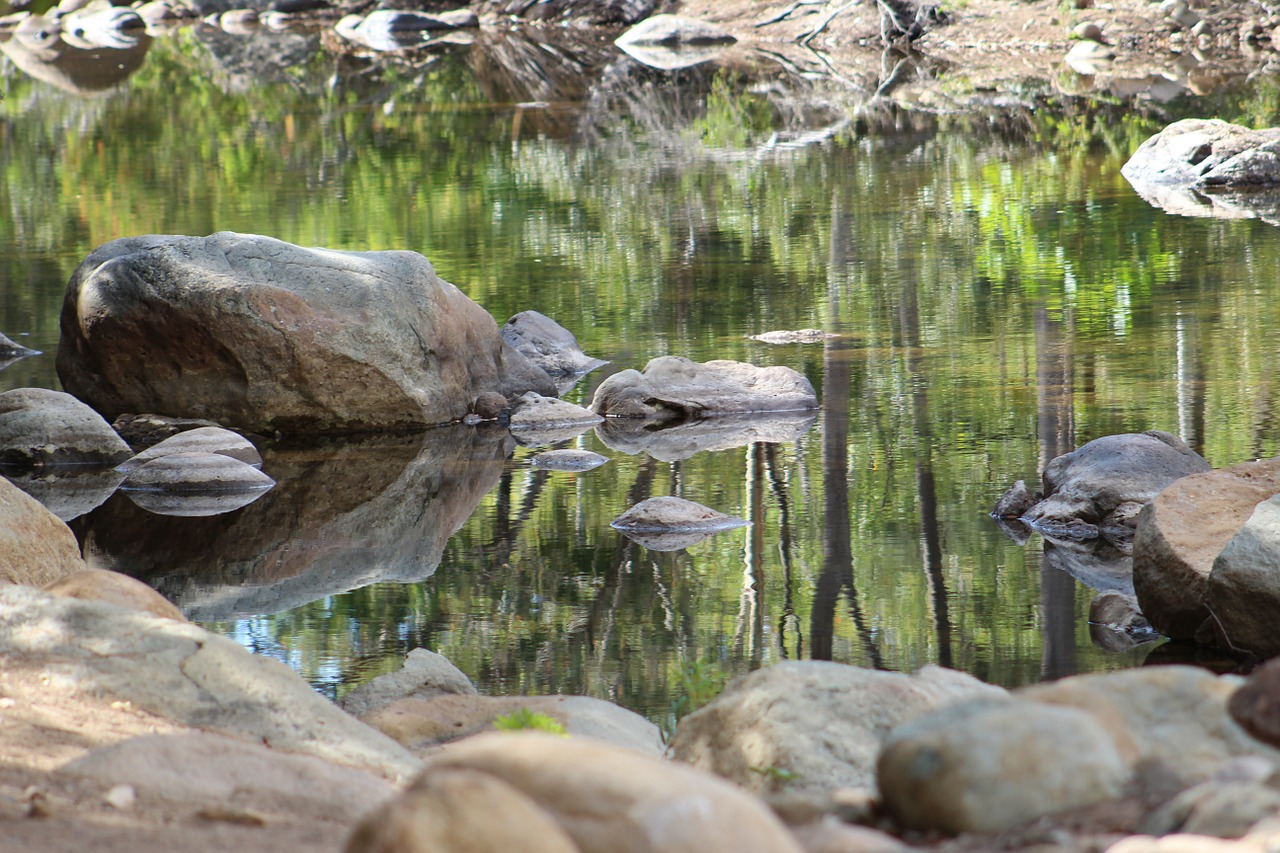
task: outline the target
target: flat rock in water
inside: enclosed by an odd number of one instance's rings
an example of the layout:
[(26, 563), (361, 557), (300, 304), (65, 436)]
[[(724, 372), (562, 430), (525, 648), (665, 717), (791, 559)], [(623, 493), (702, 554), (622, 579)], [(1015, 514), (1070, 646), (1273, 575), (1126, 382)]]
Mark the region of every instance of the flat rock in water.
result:
[(609, 458), (600, 454), (584, 450), (563, 449), (542, 452), (533, 457), (531, 461), (533, 467), (545, 470), (568, 472), (583, 472), (593, 470), (607, 463)]
[(22, 388), (0, 393), (0, 464), (22, 467), (62, 465), (115, 465), (132, 455), (130, 448), (98, 413), (70, 394), (37, 388)]
[(650, 498), (630, 508), (611, 523), (613, 528), (625, 531), (676, 532), (700, 532), (726, 530), (748, 525), (748, 521), (716, 511), (699, 503), (676, 497), (664, 496)]
[(738, 39), (723, 28), (705, 21), (671, 14), (657, 14), (630, 28), (614, 41), (619, 45), (687, 45), (730, 44)]
[(652, 421), (629, 418), (610, 418), (596, 427), (596, 433), (602, 442), (611, 449), (630, 454), (644, 453), (663, 462), (681, 461), (702, 452), (710, 452), (745, 446), (754, 443), (787, 444), (796, 442), (811, 429), (816, 420), (816, 414), (811, 411), (795, 412), (772, 412), (743, 415), (726, 415), (690, 421), (667, 423), (656, 429)]
[(536, 311), (525, 311), (511, 317), (501, 329), (503, 338), (518, 351), (553, 377), (564, 375), (582, 375), (608, 363), (603, 360), (590, 357), (583, 353), (575, 336), (550, 318)]
[(244, 437), (234, 432), (216, 427), (201, 427), (180, 432), (155, 444), (117, 466), (117, 470), (127, 474), (155, 458), (176, 453), (191, 453), (195, 452), (222, 455), (255, 467), (261, 467), (262, 458), (256, 447)]
[(493, 391), (509, 399), (531, 390), (554, 396), (556, 387), (547, 374), (509, 347), (492, 317), (457, 288), (441, 279), (425, 257), (409, 251), (347, 252), (304, 248), (267, 237), (224, 232), (205, 237), (156, 235), (116, 240), (93, 251), (73, 273), (64, 299), (57, 367), (63, 386), (111, 418), (127, 412), (161, 412), (174, 417), (205, 417), (232, 428), (253, 432), (318, 433), (422, 428), (459, 421), (480, 392)]
[(542, 431), (576, 427), (590, 427), (603, 421), (601, 415), (559, 398), (543, 396), (534, 392), (527, 392), (513, 403), (509, 424), (509, 428), (515, 432), (526, 431)]
[(628, 369), (610, 376), (596, 390), (591, 406), (596, 413), (608, 417), (668, 419), (694, 419), (706, 416), (768, 412), (810, 411), (818, 407), (816, 393), (807, 378), (790, 368), (780, 366), (763, 368), (746, 363), (722, 360), (700, 364), (683, 357), (665, 356), (649, 361), (643, 373)]
[(358, 717), (405, 698), (430, 699), (448, 695), (475, 695), (476, 689), (467, 676), (443, 656), (424, 648), (409, 651), (401, 670), (381, 675), (355, 688), (338, 700), (338, 705), (351, 714)]
[(777, 330), (750, 336), (751, 340), (775, 345), (805, 343), (817, 343), (839, 336), (819, 329), (802, 329), (800, 330)]
[(252, 465), (234, 458), (217, 453), (199, 452), (178, 452), (159, 455), (132, 469), (121, 488), (128, 490), (194, 494), (214, 492), (259, 492), (275, 486), (274, 480)]

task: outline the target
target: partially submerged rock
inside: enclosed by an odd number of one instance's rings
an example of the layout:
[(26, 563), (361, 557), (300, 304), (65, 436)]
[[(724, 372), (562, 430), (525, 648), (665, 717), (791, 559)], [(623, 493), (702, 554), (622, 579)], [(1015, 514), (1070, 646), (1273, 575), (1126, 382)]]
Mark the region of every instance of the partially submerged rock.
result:
[(14, 485), (38, 501), (62, 520), (67, 522), (84, 515), (101, 505), (113, 494), (125, 478), (124, 474), (111, 468), (94, 466), (56, 466), (5, 472), (5, 476)]
[(795, 443), (811, 429), (816, 420), (816, 414), (811, 411), (796, 412), (774, 412), (738, 415), (727, 415), (682, 422), (666, 422), (657, 429), (652, 421), (629, 418), (610, 418), (596, 426), (596, 434), (608, 448), (629, 454), (644, 453), (663, 462), (681, 461), (703, 452), (714, 452), (761, 442), (775, 444)]
[(596, 413), (606, 417), (666, 419), (686, 419), (717, 415), (812, 410), (817, 408), (816, 394), (809, 380), (791, 368), (779, 366), (763, 368), (740, 362), (720, 360), (700, 364), (683, 357), (666, 356), (650, 360), (643, 373), (628, 369), (612, 375), (597, 388), (591, 406)]
[(798, 330), (776, 330), (750, 336), (750, 340), (776, 345), (795, 344), (820, 343), (828, 339), (839, 337), (838, 335), (818, 329), (809, 328)]
[(531, 438), (536, 436), (559, 435), (565, 432), (576, 435), (605, 420), (598, 414), (561, 399), (544, 396), (535, 392), (528, 392), (514, 402), (508, 426), (519, 438), (523, 435)]
[(510, 318), (502, 328), (502, 337), (519, 352), (554, 378), (561, 377), (579, 377), (609, 362), (587, 356), (582, 351), (575, 336), (557, 323), (539, 312), (530, 310), (519, 313)]
[(561, 449), (542, 452), (533, 457), (530, 464), (536, 468), (545, 470), (567, 472), (583, 472), (593, 470), (609, 462), (608, 457), (591, 451), (570, 449)]
[(71, 277), (61, 316), (62, 335), (56, 364), (65, 388), (113, 418), (124, 412), (160, 412), (179, 417), (208, 417), (228, 426), (251, 431), (322, 432), (419, 428), (459, 420), (480, 391), (494, 391), (510, 398), (531, 390), (554, 396), (555, 387), (548, 376), (504, 342), (492, 317), (455, 287), (439, 278), (426, 258), (411, 252), (345, 252), (303, 248), (265, 237), (224, 232), (207, 237), (151, 236), (114, 240), (91, 253)]
[(611, 523), (612, 527), (652, 550), (680, 550), (716, 533), (748, 525), (744, 519), (722, 513), (698, 503), (671, 496), (648, 498), (629, 509)]
[(1144, 142), (1122, 168), (1122, 174), (1133, 184), (1169, 184), (1187, 187), (1205, 188), (1225, 186), (1263, 186), (1280, 184), (1280, 128), (1255, 130), (1216, 119), (1185, 119), (1172, 124)]
[(275, 481), (256, 467), (241, 460), (217, 453), (184, 451), (159, 455), (132, 469), (121, 488), (130, 491), (164, 492), (172, 494), (198, 494), (239, 492), (259, 492), (274, 487)]
[(476, 689), (468, 677), (443, 656), (424, 648), (416, 648), (409, 652), (401, 669), (381, 675), (355, 688), (340, 699), (337, 704), (349, 713), (359, 716), (375, 711), (401, 699), (429, 699), (450, 695), (476, 695)]
[(0, 393), (0, 464), (22, 467), (65, 465), (116, 465), (132, 455), (130, 448), (98, 413), (69, 394), (40, 388), (22, 388)]
[(220, 427), (200, 427), (178, 433), (148, 448), (117, 466), (118, 471), (129, 474), (141, 466), (159, 457), (179, 453), (204, 453), (224, 456), (254, 467), (261, 467), (262, 458), (256, 447), (243, 436)]

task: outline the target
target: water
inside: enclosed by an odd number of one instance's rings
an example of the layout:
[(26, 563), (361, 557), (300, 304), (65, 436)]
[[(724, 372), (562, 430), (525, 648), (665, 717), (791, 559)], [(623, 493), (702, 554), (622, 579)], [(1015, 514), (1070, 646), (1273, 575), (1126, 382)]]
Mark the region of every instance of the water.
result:
[[(608, 455), (609, 465), (580, 475), (535, 470), (533, 453), (499, 430), (441, 429), (417, 438), (264, 445), (265, 468), (281, 485), (253, 505), (219, 517), (189, 519), (149, 515), (119, 493), (72, 523), (90, 562), (144, 577), (208, 627), (289, 663), (325, 694), (340, 695), (422, 645), (446, 655), (490, 694), (581, 693), (615, 700), (664, 724), (732, 676), (779, 660), (818, 657), (903, 671), (938, 662), (1008, 687), (1079, 672), (1135, 666), (1165, 653), (1153, 644), (1116, 652), (1095, 644), (1085, 618), (1094, 590), (1072, 577), (1088, 558), (1005, 536), (986, 513), (1013, 480), (1035, 481), (1048, 459), (1100, 435), (1157, 428), (1180, 433), (1217, 467), (1276, 453), (1280, 230), (1258, 221), (1172, 217), (1139, 198), (1118, 173), (1130, 150), (1170, 119), (1200, 113), (1250, 119), (1266, 93), (1229, 91), (1212, 100), (1098, 105), (1067, 98), (1041, 111), (927, 117), (886, 109), (852, 119), (852, 96), (789, 76), (768, 62), (667, 73), (644, 69), (602, 44), (550, 45), (495, 37), (379, 62), (331, 55), (313, 34), (264, 34), (248, 39), (190, 27), (145, 44), (132, 75), (98, 93), (36, 80), (7, 59), (0, 67), (0, 331), (46, 353), (3, 370), (0, 388), (58, 385), (53, 363), (63, 289), (74, 267), (94, 246), (125, 235), (236, 230), (337, 249), (415, 249), (499, 319), (536, 308), (576, 333), (586, 353), (613, 362), (566, 395), (584, 404), (604, 375), (667, 354), (789, 365), (810, 377), (824, 404), (814, 423), (786, 423), (787, 439), (680, 455), (591, 431), (567, 444)], [(677, 552), (647, 551), (608, 526), (642, 497), (677, 494), (753, 522)], [(819, 344), (767, 346), (748, 335), (812, 326), (840, 335)]]

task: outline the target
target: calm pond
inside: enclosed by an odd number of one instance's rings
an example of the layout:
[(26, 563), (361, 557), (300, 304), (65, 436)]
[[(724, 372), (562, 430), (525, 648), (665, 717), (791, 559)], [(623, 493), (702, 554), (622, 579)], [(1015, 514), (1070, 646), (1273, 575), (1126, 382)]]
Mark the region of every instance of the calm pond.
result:
[[(1138, 142), (1173, 119), (1196, 114), (1275, 124), (1275, 86), (1155, 102), (1051, 96), (1041, 107), (930, 115), (888, 106), (854, 115), (854, 99), (760, 59), (667, 72), (645, 68), (602, 42), (568, 46), (491, 35), (382, 60), (334, 55), (316, 32), (234, 36), (198, 25), (110, 54), (41, 73), (10, 49), (0, 64), (0, 331), (43, 352), (0, 372), (0, 387), (59, 387), (54, 367), (62, 293), (73, 268), (92, 248), (123, 235), (241, 231), (342, 250), (417, 250), (500, 321), (534, 308), (575, 332), (587, 354), (611, 361), (565, 395), (585, 405), (604, 376), (666, 354), (793, 366), (811, 379), (823, 403), (815, 419), (696, 425), (673, 435), (611, 426), (563, 442), (609, 456), (606, 466), (580, 475), (541, 471), (503, 429), (446, 428), (418, 436), (317, 443), (264, 442), (265, 469), (280, 485), (255, 503), (222, 516), (152, 516), (119, 493), (71, 522), (91, 564), (138, 575), (176, 601), (192, 619), (291, 665), (325, 694), (338, 696), (422, 646), (446, 655), (489, 694), (586, 694), (616, 701), (666, 726), (733, 676), (782, 659), (823, 658), (902, 671), (938, 662), (1008, 687), (1077, 672), (1137, 666), (1170, 653), (1156, 642), (1116, 651), (1092, 638), (1086, 615), (1096, 589), (1124, 587), (1123, 558), (1013, 540), (986, 513), (1014, 479), (1034, 483), (1047, 460), (1100, 435), (1159, 428), (1180, 434), (1216, 467), (1277, 453), (1280, 340), (1280, 229), (1258, 220), (1168, 215), (1137, 196), (1118, 171)], [(679, 495), (752, 522), (677, 551), (648, 551), (608, 526), (627, 507), (650, 495)], [(766, 345), (749, 336), (810, 327), (837, 334), (813, 344)]]

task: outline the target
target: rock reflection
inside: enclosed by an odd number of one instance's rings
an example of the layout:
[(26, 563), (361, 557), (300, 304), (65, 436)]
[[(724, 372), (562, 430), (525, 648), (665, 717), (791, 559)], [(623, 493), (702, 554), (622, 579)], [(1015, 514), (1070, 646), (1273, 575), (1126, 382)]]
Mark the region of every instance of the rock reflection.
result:
[(55, 32), (48, 32), (37, 27), (20, 27), (6, 40), (0, 41), (0, 50), (21, 70), (31, 77), (75, 95), (88, 95), (107, 91), (128, 78), (141, 67), (152, 41), (150, 37), (140, 32), (130, 35), (129, 41), (117, 47), (94, 46), (87, 43), (77, 47), (67, 43)]
[(263, 465), (278, 481), (276, 488), (242, 510), (202, 519), (152, 515), (120, 495), (74, 526), (90, 566), (117, 570), (150, 582), (194, 620), (219, 620), (284, 611), (320, 598), (381, 581), (417, 582), (435, 573), (447, 541), (500, 479), (513, 443), (506, 430), (478, 430), (462, 427), (433, 430), (413, 437), (379, 437), (309, 448), (265, 448)]
[(748, 415), (727, 415), (668, 426), (648, 420), (625, 418), (611, 418), (595, 427), (596, 433), (603, 443), (611, 449), (632, 455), (643, 453), (662, 462), (681, 461), (701, 452), (725, 450), (759, 442), (775, 444), (795, 443), (811, 429), (817, 418), (817, 411), (801, 412), (759, 413)]
[(64, 521), (71, 521), (93, 510), (105, 502), (123, 481), (126, 475), (109, 467), (87, 466), (62, 466), (55, 469), (4, 470), (4, 476), (17, 487), (39, 502)]
[(1208, 217), (1226, 219), (1257, 219), (1272, 225), (1280, 225), (1280, 190), (1273, 188), (1257, 188), (1201, 190), (1179, 186), (1161, 185), (1130, 181), (1131, 185), (1137, 194), (1151, 205), (1173, 215), (1192, 217)]

